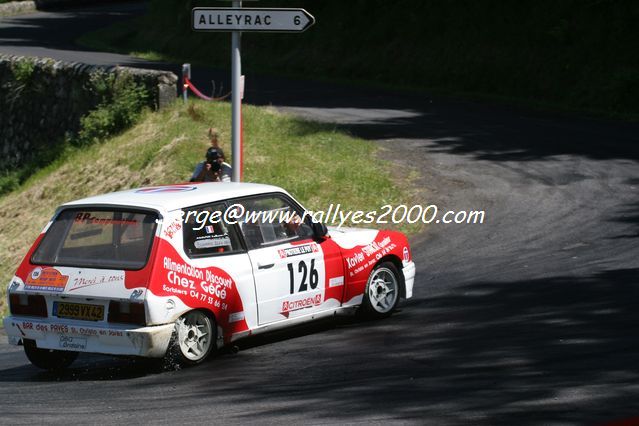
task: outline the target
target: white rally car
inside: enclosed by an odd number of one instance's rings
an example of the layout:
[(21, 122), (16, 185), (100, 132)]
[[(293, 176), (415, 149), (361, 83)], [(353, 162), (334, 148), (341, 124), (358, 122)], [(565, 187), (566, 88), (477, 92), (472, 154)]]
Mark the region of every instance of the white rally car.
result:
[(288, 193), (278, 187), (244, 183), (204, 183), (135, 189), (83, 199), (62, 205), (38, 237), (9, 284), (8, 296), (11, 315), (3, 320), (11, 344), (22, 344), (31, 363), (44, 369), (58, 369), (68, 367), (81, 352), (161, 358), (170, 352), (182, 363), (193, 364), (203, 361), (211, 351), (243, 337), (356, 309), (373, 316), (387, 316), (396, 308), (400, 297), (411, 298), (415, 272), (407, 239), (402, 233), (361, 229), (329, 230), (321, 223), (313, 222), (302, 207)]

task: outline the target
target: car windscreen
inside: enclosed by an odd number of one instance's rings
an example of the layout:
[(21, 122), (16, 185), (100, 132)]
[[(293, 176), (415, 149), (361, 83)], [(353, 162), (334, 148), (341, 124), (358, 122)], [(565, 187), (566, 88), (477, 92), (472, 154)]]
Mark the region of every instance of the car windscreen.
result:
[(88, 208), (90, 209), (68, 209), (61, 212), (52, 223), (32, 257), (31, 262), (35, 264), (134, 270), (142, 269), (147, 263), (157, 224), (158, 215), (150, 212)]

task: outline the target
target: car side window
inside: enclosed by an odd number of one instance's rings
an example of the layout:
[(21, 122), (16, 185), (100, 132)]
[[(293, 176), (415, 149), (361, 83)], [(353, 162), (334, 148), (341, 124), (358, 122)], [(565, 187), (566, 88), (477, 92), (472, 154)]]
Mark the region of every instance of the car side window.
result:
[(210, 205), (198, 206), (184, 209), (183, 244), (185, 253), (190, 257), (202, 257), (239, 252), (243, 250), (235, 226), (225, 223), (221, 217), (226, 207), (222, 202)]
[(303, 212), (298, 211), (293, 204), (284, 198), (276, 195), (267, 195), (239, 201), (238, 204), (244, 208), (244, 213), (238, 221), (249, 250), (282, 243), (311, 238), (313, 234), (310, 224), (302, 220)]

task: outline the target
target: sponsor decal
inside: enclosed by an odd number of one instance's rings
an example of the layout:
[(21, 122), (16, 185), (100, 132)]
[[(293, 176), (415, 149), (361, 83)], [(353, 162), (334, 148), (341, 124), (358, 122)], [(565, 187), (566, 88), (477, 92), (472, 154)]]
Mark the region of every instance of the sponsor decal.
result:
[(403, 258), (404, 262), (408, 262), (410, 259), (409, 251), (408, 247), (404, 247), (403, 250)]
[(124, 283), (124, 272), (107, 275), (98, 274), (93, 276), (89, 275), (82, 277), (74, 277), (70, 286), (68, 290), (70, 292), (78, 290), (84, 288), (102, 284)]
[(8, 291), (11, 292), (17, 290), (20, 286), (20, 282), (14, 279), (9, 286)]
[(68, 335), (69, 334), (85, 336), (99, 336), (122, 337), (124, 336), (124, 332), (120, 330), (114, 330), (99, 328), (95, 328), (71, 326), (65, 324), (51, 323), (47, 324), (41, 323), (36, 323), (28, 321), (23, 321), (20, 323), (11, 323), (21, 330), (22, 334), (25, 335), (23, 329), (30, 332), (35, 331), (37, 332), (50, 333), (48, 332)]
[(186, 297), (197, 302), (203, 302), (225, 311), (229, 308), (227, 298), (230, 292), (234, 287), (234, 283), (231, 277), (222, 270), (214, 267), (205, 269), (201, 269), (182, 262), (177, 262), (166, 255), (163, 260), (163, 266), (166, 272), (166, 283), (162, 285), (162, 290), (166, 293)]
[(175, 234), (182, 229), (182, 224), (180, 220), (175, 220), (163, 230), (163, 234), (169, 239), (172, 239)]
[(54, 268), (43, 268), (37, 267), (32, 271), (25, 284), (25, 289), (28, 290), (43, 291), (60, 292), (64, 291), (69, 278), (69, 276), (63, 275), (57, 270)]
[[(175, 310), (182, 307), (174, 303), (178, 301), (191, 308), (203, 308), (210, 309), (216, 316), (225, 343), (230, 343), (234, 334), (246, 331), (248, 327), (243, 313), (245, 312), (238, 292), (237, 285), (232, 276), (222, 268), (215, 266), (206, 266), (200, 267), (192, 264), (190, 260), (185, 259), (167, 239), (159, 238), (157, 242), (159, 246), (153, 267), (153, 272), (149, 283), (148, 292), (160, 297), (170, 298), (176, 300), (171, 305)], [(127, 283), (129, 278), (127, 274)]]
[(386, 236), (380, 242), (374, 241), (367, 245), (362, 247), (360, 251), (355, 252), (348, 257), (346, 257), (346, 261), (349, 272), (349, 276), (353, 276), (363, 271), (367, 268), (373, 265), (384, 256), (397, 248), (396, 244), (392, 242), (390, 236)]
[(135, 193), (147, 194), (162, 193), (183, 192), (195, 190), (196, 188), (195, 186), (187, 185), (172, 185), (168, 186), (163, 186), (143, 188), (136, 190)]
[(286, 317), (289, 317), (290, 312), (296, 311), (321, 305), (322, 301), (322, 294), (318, 294), (312, 297), (308, 297), (291, 301), (284, 301), (282, 305), (282, 309), (280, 313)]
[(42, 268), (38, 267), (37, 266), (32, 272), (30, 276), (31, 279), (36, 280), (40, 278), (42, 270)]
[(72, 350), (86, 350), (87, 340), (86, 338), (66, 336), (67, 335), (61, 335), (59, 341), (59, 347), (63, 349)]
[(281, 259), (284, 259), (290, 257), (317, 252), (319, 251), (319, 246), (315, 243), (310, 244), (292, 247), (278, 250), (278, 253)]
[(131, 226), (136, 226), (140, 223), (136, 220), (132, 219), (115, 219), (111, 217), (99, 217), (95, 216), (90, 213), (86, 212), (78, 212), (74, 218), (74, 222), (80, 224), (87, 224), (110, 225), (115, 225), (117, 224)]
[(344, 276), (340, 276), (338, 277), (330, 278), (329, 281), (329, 288), (331, 288), (341, 286), (344, 284)]
[(241, 312), (236, 312), (229, 315), (229, 317), (228, 322), (231, 323), (243, 320), (245, 319), (245, 315), (243, 311)]

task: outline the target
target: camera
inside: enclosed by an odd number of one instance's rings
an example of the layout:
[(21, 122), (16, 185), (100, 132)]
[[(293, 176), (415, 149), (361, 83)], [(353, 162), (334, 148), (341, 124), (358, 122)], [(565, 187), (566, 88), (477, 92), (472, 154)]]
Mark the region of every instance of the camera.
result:
[(206, 157), (206, 163), (211, 166), (211, 172), (215, 173), (219, 172), (221, 168), (221, 164), (218, 160), (223, 158), (223, 153), (221, 149), (214, 147), (212, 147), (207, 150)]
[(218, 159), (213, 159), (207, 158), (207, 159), (206, 163), (211, 165), (211, 170), (214, 174), (215, 173), (219, 172), (221, 168), (221, 164), (216, 160)]

